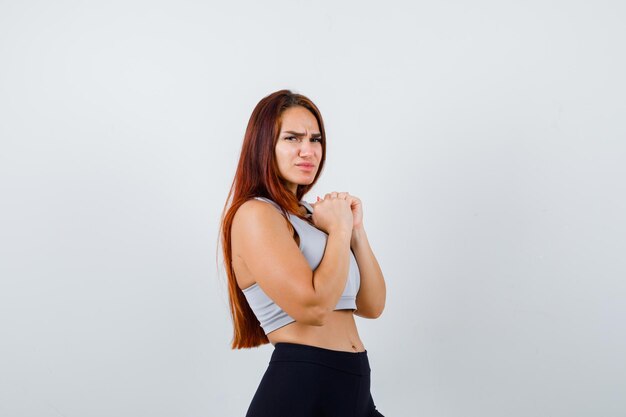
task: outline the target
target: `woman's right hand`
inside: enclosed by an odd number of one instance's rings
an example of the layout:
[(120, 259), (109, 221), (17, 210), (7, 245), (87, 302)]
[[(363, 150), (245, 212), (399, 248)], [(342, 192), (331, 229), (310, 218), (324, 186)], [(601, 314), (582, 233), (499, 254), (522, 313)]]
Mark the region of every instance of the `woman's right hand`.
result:
[(352, 232), (353, 222), (353, 216), (351, 208), (351, 202), (345, 198), (348, 193), (336, 192), (326, 193), (323, 199), (318, 199), (318, 201), (312, 204), (314, 208), (312, 219), (315, 226), (328, 234), (332, 232), (343, 231)]

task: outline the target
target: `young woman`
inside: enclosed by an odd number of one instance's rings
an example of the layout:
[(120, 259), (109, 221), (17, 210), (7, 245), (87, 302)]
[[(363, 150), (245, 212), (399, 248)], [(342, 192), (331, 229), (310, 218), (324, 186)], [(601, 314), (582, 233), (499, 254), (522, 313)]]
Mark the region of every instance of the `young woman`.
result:
[(236, 174), (228, 196), (222, 219), (221, 237), (228, 282), (230, 308), (234, 326), (233, 349), (256, 347), (270, 342), (275, 346), (268, 367), (249, 406), (246, 417), (306, 417), (310, 416), (349, 417), (383, 416), (376, 409), (370, 390), (370, 369), (367, 352), (359, 336), (354, 315), (373, 319), (380, 316), (385, 306), (386, 288), (382, 272), (369, 244), (363, 225), (363, 210), (361, 200), (346, 192), (331, 192), (311, 204), (302, 199), (316, 182), (324, 166), (326, 143), (323, 121), (318, 108), (306, 97), (287, 90), (280, 90), (262, 99), (254, 109), (246, 130)]

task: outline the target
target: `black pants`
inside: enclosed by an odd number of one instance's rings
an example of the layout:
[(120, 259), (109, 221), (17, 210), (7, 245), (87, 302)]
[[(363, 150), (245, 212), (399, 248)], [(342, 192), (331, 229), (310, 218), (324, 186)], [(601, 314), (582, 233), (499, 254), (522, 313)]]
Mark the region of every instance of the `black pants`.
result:
[(385, 417), (376, 408), (370, 390), (370, 369), (367, 352), (348, 352), (332, 350), (308, 345), (281, 342), (276, 344), (267, 369), (263, 376), (247, 412), (246, 417)]

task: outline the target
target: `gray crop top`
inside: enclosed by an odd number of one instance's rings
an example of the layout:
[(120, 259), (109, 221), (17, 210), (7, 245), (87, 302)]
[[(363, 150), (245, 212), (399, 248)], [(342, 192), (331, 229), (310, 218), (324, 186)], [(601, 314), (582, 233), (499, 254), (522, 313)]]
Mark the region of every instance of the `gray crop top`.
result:
[[(260, 323), (266, 335), (277, 329), (295, 321), (292, 317), (285, 312), (271, 299), (265, 293), (257, 283), (242, 290), (250, 306)], [(323, 257), (328, 235), (295, 215), (288, 213), (289, 220), (299, 236), (300, 242), (299, 247), (313, 271), (317, 268)], [(360, 274), (356, 260), (351, 249), (349, 271), (346, 286), (334, 310), (351, 309), (356, 310), (356, 296), (360, 287)], [(256, 199), (268, 202), (279, 208), (278, 204), (266, 197), (253, 197)], [(313, 213), (313, 207), (303, 199), (300, 203), (305, 206), (309, 213)]]

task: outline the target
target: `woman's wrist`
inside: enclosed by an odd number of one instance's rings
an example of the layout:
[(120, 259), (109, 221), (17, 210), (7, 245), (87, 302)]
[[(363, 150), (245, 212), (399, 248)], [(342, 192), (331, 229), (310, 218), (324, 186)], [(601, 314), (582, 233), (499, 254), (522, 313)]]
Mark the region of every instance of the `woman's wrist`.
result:
[(353, 228), (351, 237), (350, 246), (354, 248), (355, 247), (362, 241), (366, 240), (367, 238), (366, 233), (363, 226), (361, 224), (361, 226), (354, 228)]

